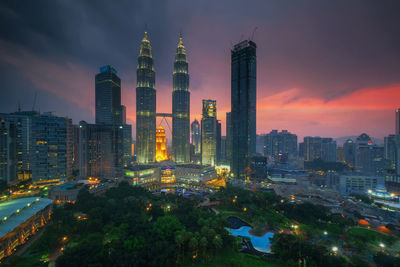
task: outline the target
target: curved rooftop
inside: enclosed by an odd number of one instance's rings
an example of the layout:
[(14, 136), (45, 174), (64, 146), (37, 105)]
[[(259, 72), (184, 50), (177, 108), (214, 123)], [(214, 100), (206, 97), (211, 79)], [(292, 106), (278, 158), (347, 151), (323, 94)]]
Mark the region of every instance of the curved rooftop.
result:
[(0, 202), (0, 238), (1, 238), (14, 230), (18, 226), (26, 221), (33, 216), (39, 212), (44, 209), (54, 201), (48, 198), (32, 197), (27, 198), (23, 198), (2, 202)]

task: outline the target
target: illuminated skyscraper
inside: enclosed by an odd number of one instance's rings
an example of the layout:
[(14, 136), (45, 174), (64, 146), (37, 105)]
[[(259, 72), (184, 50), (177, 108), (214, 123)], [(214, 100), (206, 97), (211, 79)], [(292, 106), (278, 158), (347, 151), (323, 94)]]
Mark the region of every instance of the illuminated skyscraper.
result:
[(256, 45), (253, 41), (245, 40), (234, 46), (231, 52), (231, 116), (232, 138), (231, 172), (235, 178), (245, 178), (245, 170), (249, 165), (249, 157), (256, 152), (256, 76), (257, 72), (256, 63)]
[(203, 100), (202, 120), (201, 125), (202, 138), (201, 139), (202, 144), (201, 148), (202, 152), (202, 165), (209, 165), (214, 166), (216, 163), (217, 135), (216, 104), (216, 100)]
[(201, 152), (201, 135), (200, 124), (196, 119), (192, 122), (191, 127), (191, 142), (194, 147), (194, 154), (200, 154)]
[(161, 125), (156, 129), (156, 161), (158, 162), (163, 161), (168, 159), (167, 150), (166, 140), (166, 136), (165, 131)]
[(137, 162), (144, 163), (154, 162), (156, 145), (155, 139), (156, 123), (156, 96), (155, 81), (154, 62), (153, 62), (151, 45), (146, 32), (142, 41), (138, 58), (137, 73), (136, 104), (136, 152)]
[(175, 58), (174, 66), (173, 79), (172, 108), (172, 117), (173, 115), (172, 124), (172, 151), (174, 161), (178, 163), (185, 163), (190, 162), (190, 99), (189, 82), (188, 65), (185, 48), (183, 45), (182, 37), (180, 37)]
[(95, 116), (96, 124), (118, 125), (122, 124), (122, 117), (121, 94), (121, 80), (117, 75), (117, 71), (111, 66), (107, 65), (100, 68), (100, 72), (95, 77), (95, 90), (96, 112)]

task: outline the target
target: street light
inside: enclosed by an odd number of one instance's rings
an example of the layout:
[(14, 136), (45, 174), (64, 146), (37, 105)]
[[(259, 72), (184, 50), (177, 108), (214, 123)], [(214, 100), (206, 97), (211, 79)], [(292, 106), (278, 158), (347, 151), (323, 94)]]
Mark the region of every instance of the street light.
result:
[(382, 249), (385, 248), (385, 244), (381, 243), (379, 245)]
[(326, 235), (329, 233), (326, 231), (324, 231), (323, 234)]
[(335, 254), (338, 250), (338, 247), (334, 246), (333, 245), (332, 250)]

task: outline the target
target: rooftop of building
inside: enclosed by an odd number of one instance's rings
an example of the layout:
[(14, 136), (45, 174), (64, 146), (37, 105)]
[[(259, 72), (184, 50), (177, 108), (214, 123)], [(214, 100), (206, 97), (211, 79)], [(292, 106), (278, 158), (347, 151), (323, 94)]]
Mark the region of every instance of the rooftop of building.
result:
[(33, 216), (39, 212), (44, 209), (53, 202), (53, 200), (46, 198), (32, 197), (27, 198), (23, 198), (2, 202), (0, 204), (0, 239), (6, 235), (14, 230), (18, 226), (26, 221)]

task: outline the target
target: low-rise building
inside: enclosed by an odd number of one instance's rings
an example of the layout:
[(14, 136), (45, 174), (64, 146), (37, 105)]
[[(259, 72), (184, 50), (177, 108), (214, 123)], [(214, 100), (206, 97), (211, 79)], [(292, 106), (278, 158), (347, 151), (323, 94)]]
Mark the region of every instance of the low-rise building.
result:
[(358, 174), (344, 174), (339, 176), (339, 190), (340, 194), (345, 195), (349, 195), (353, 193), (360, 194), (367, 194), (369, 190), (375, 190), (379, 186), (384, 186), (384, 177), (377, 176), (373, 176)]
[(196, 187), (200, 185), (208, 182), (217, 178), (217, 174), (215, 168), (211, 166), (207, 166), (196, 164), (183, 164), (181, 165), (176, 165), (175, 172), (176, 179), (178, 184), (185, 186), (192, 187), (192, 186)]
[(160, 187), (161, 174), (161, 170), (158, 166), (154, 165), (135, 165), (125, 170), (125, 179), (127, 179), (129, 183), (147, 188), (147, 189), (152, 191), (154, 190), (158, 190)]
[(18, 246), (26, 242), (29, 237), (34, 234), (49, 221), (51, 214), (51, 206), (53, 200), (46, 198), (41, 198), (32, 197), (28, 198), (23, 198), (2, 202), (0, 204), (0, 261), (4, 258), (12, 254), (16, 250)]

